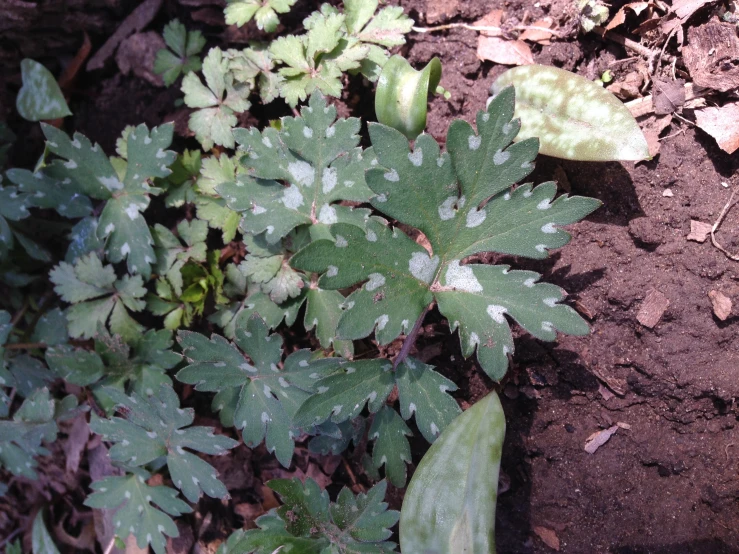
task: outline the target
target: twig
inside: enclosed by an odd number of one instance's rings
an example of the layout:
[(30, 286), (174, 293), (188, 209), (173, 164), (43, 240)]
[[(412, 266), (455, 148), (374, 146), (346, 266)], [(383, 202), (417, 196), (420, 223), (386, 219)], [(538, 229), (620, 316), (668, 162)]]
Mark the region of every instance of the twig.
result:
[(40, 343), (19, 343), (7, 344), (2, 347), (7, 350), (36, 349), (41, 349), (48, 348), (47, 344), (39, 342)]
[(360, 491), (360, 492), (365, 493), (367, 489), (360, 483), (358, 481), (355, 474), (346, 458), (342, 457), (342, 462), (344, 468), (348, 474), (353, 484), (353, 487)]
[(11, 542), (16, 536), (20, 534), (23, 530), (22, 528), (19, 528), (15, 530), (9, 535), (1, 542), (0, 543), (0, 548)]
[(726, 215), (734, 203), (734, 199), (737, 189), (735, 188), (732, 192), (729, 200), (723, 208), (718, 218), (711, 228), (711, 241), (714, 246), (722, 252), (730, 259), (734, 261), (739, 261), (739, 255), (733, 254), (729, 252), (719, 244), (715, 237), (715, 233), (718, 229)]
[(393, 370), (396, 370), (399, 365), (406, 359), (413, 345), (422, 326), (423, 321), (430, 308), (430, 304), (424, 310), (416, 321), (410, 333), (406, 337), (399, 353), (393, 363)]
[[(650, 95), (625, 103), (625, 105), (634, 117), (639, 117), (653, 112), (654, 108), (652, 95)], [(692, 83), (687, 83), (684, 87), (686, 101), (709, 95), (711, 91), (710, 89), (697, 86)]]
[[(659, 53), (641, 44), (612, 31), (608, 31), (598, 25), (592, 30), (603, 37), (607, 38), (643, 56), (649, 60), (651, 65), (652, 60), (659, 55)], [(662, 57), (670, 63), (676, 58), (671, 55), (667, 54)]]
[(479, 32), (504, 33), (513, 30), (533, 30), (545, 32), (557, 37), (562, 37), (561, 33), (553, 29), (545, 27), (528, 25), (517, 25), (512, 27), (506, 28), (494, 26), (480, 25), (472, 25), (464, 23), (450, 23), (431, 27), (412, 27), (412, 30), (419, 33), (430, 33), (457, 28), (462, 28)]
[(110, 554), (115, 546), (115, 537), (113, 537), (110, 541), (104, 552), (104, 554)]

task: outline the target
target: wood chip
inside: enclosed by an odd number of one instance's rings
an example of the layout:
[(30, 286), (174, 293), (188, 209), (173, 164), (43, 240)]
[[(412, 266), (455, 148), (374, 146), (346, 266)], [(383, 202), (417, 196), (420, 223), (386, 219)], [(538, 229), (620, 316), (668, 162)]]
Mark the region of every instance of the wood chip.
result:
[(548, 528), (540, 526), (534, 526), (532, 529), (533, 531), (547, 546), (556, 551), (560, 551), (560, 541), (555, 532)]
[(712, 304), (714, 314), (719, 320), (724, 321), (731, 315), (732, 305), (731, 299), (719, 291), (711, 290), (708, 294)]
[[(634, 117), (640, 117), (654, 112), (653, 98), (651, 94), (645, 97), (625, 103), (625, 105)], [(710, 90), (706, 88), (697, 86), (692, 83), (685, 84), (685, 96), (686, 102), (710, 94)]]
[(739, 65), (735, 65), (732, 61), (739, 59), (739, 40), (735, 25), (712, 20), (705, 24), (697, 27), (688, 28), (688, 44), (682, 50), (684, 60), (694, 84), (723, 92), (739, 87)]
[(691, 229), (689, 235), (687, 236), (687, 240), (704, 243), (710, 235), (712, 227), (710, 224), (702, 222), (695, 220), (691, 220)]
[(730, 154), (739, 149), (739, 103), (733, 103), (718, 107), (709, 107), (695, 111), (696, 125), (714, 138), (721, 149)]
[(612, 435), (616, 433), (619, 428), (619, 425), (615, 424), (608, 428), (596, 432), (590, 435), (586, 440), (584, 448), (585, 451), (590, 454), (594, 454), (599, 448), (609, 441)]
[(111, 57), (120, 43), (131, 34), (139, 32), (153, 20), (161, 6), (163, 0), (145, 0), (125, 19), (115, 32), (103, 45), (90, 60), (86, 67), (87, 71), (92, 71), (102, 68), (109, 57)]
[(640, 324), (648, 328), (652, 329), (660, 320), (670, 303), (668, 298), (662, 293), (652, 288), (647, 294), (643, 301), (636, 317)]

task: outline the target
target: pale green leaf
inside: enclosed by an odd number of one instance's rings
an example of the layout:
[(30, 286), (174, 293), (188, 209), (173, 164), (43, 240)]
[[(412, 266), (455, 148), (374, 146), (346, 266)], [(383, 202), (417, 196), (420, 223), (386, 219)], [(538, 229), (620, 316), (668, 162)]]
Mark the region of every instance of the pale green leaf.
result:
[(495, 79), (490, 92), (496, 95), (511, 84), (516, 89), (516, 101), (515, 116), (521, 120), (521, 129), (516, 140), (538, 137), (540, 144), (539, 149), (542, 154), (561, 158), (586, 161), (641, 160), (649, 158), (647, 142), (635, 119), (621, 101), (601, 86), (583, 77), (555, 67), (536, 65), (530, 65), (510, 69)]
[(23, 118), (31, 121), (52, 120), (72, 115), (57, 82), (51, 72), (41, 64), (33, 60), (26, 58), (21, 61), (21, 70), (23, 83), (16, 100), (16, 106), (19, 113)]
[(400, 543), (402, 552), (442, 551), (447, 552), (496, 552), (494, 531), (499, 469), (505, 431), (505, 419), (497, 394), (492, 392), (455, 419), (428, 451), (417, 468), (405, 493), (400, 520)]
[(32, 528), (32, 550), (33, 554), (59, 554), (59, 551), (51, 536), (48, 531), (44, 522), (43, 515), (44, 510), (39, 510), (34, 520)]

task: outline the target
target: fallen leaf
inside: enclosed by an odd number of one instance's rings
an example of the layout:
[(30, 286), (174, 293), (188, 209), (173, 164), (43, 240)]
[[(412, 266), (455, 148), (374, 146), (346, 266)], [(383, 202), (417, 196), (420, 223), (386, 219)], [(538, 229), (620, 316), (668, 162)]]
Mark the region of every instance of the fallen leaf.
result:
[(545, 18), (538, 20), (533, 23), (519, 36), (519, 40), (524, 40), (544, 45), (552, 44), (550, 40), (554, 33), (553, 31), (548, 31), (545, 29), (552, 29), (553, 25), (553, 21), (552, 18), (546, 17)]
[(710, 224), (694, 220), (691, 220), (691, 229), (689, 235), (687, 236), (687, 240), (693, 241), (701, 243), (705, 242), (710, 234), (713, 227)]
[(714, 313), (719, 320), (724, 321), (730, 316), (732, 308), (732, 303), (731, 299), (719, 291), (711, 290), (708, 295), (711, 301)]
[(68, 432), (68, 439), (62, 443), (62, 445), (66, 458), (66, 472), (70, 474), (76, 473), (79, 467), (81, 456), (86, 447), (90, 432), (85, 414), (80, 414), (74, 420)]
[(672, 120), (672, 115), (667, 115), (662, 117), (652, 116), (645, 121), (641, 122), (640, 126), (646, 138), (650, 157), (654, 158), (659, 153), (661, 144), (659, 137), (662, 132), (669, 126)]
[(647, 294), (643, 301), (636, 317), (640, 324), (651, 329), (657, 324), (666, 310), (670, 303), (668, 298), (662, 293), (652, 288)]
[(560, 541), (555, 532), (548, 528), (540, 526), (534, 526), (532, 530), (546, 545), (556, 551), (560, 551)]
[(140, 31), (144, 28), (154, 19), (162, 4), (162, 0), (146, 0), (130, 13), (130, 14), (121, 24), (111, 37), (110, 37), (89, 61), (86, 67), (87, 71), (92, 71), (102, 68), (107, 59), (112, 55), (119, 44), (127, 37), (132, 34)]
[(643, 76), (637, 71), (631, 71), (622, 79), (607, 86), (606, 89), (614, 94), (623, 100), (629, 100), (640, 96), (640, 88), (643, 83)]
[(672, 12), (684, 23), (699, 9), (708, 4), (717, 1), (715, 0), (674, 0), (672, 3)]
[(739, 65), (732, 64), (732, 60), (739, 59), (739, 41), (735, 25), (712, 20), (705, 24), (697, 27), (688, 28), (688, 44), (682, 50), (684, 62), (695, 84), (723, 92), (739, 87)]
[(594, 454), (600, 447), (604, 445), (619, 428), (619, 425), (615, 424), (610, 427), (596, 432), (590, 435), (586, 440), (584, 450), (590, 454)]
[[(502, 37), (502, 30), (487, 30), (481, 32), (478, 38), (477, 56), (481, 60), (485, 60), (505, 65), (528, 65), (533, 64), (533, 55), (528, 45), (521, 40), (509, 40)], [(477, 26), (499, 29), (502, 22), (503, 10), (497, 9), (492, 11), (474, 24)]]
[(524, 42), (520, 40), (508, 40), (498, 37), (489, 37), (481, 34), (478, 38), (478, 42), (477, 55), (480, 60), (493, 62), (504, 65), (530, 65), (534, 63), (533, 59), (533, 55), (528, 45)]
[(696, 123), (698, 127), (713, 137), (721, 149), (730, 154), (739, 149), (739, 115), (739, 103), (727, 104), (721, 107), (710, 107), (695, 111)]
[(653, 80), (653, 102), (655, 114), (660, 115), (672, 114), (683, 106), (686, 96), (684, 86), (684, 80), (678, 79), (673, 81), (656, 77)]
[(161, 75), (154, 73), (153, 68), (157, 52), (166, 47), (161, 35), (153, 31), (142, 33), (136, 33), (123, 40), (115, 56), (116, 63), (124, 75), (131, 73), (155, 86), (163, 87), (164, 83)]
[(649, 2), (634, 2), (622, 6), (605, 28), (606, 30), (610, 30), (624, 23), (626, 19), (626, 10), (628, 9), (638, 15), (649, 6)]

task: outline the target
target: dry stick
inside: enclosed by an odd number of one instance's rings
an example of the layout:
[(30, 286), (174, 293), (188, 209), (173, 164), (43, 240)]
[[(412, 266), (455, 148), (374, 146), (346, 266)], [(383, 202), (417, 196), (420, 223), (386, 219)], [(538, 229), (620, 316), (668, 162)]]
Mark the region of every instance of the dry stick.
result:
[(718, 229), (729, 210), (733, 205), (733, 200), (737, 190), (736, 187), (732, 192), (729, 200), (723, 208), (718, 218), (711, 228), (711, 240), (713, 245), (722, 252), (730, 259), (735, 261), (739, 261), (739, 255), (733, 254), (729, 252), (719, 244), (715, 237), (715, 233)]
[[(599, 26), (595, 26), (593, 31), (600, 35), (613, 41), (645, 57), (650, 61), (659, 54), (659, 53), (650, 49), (639, 43), (618, 34), (612, 31), (608, 31)], [(670, 63), (677, 58), (668, 54), (662, 57)]]
[(31, 349), (41, 349), (48, 348), (47, 344), (38, 342), (40, 343), (19, 343), (7, 344), (2, 347), (8, 350)]
[(481, 32), (502, 33), (513, 30), (534, 30), (546, 32), (558, 37), (562, 37), (561, 33), (553, 29), (539, 26), (518, 25), (508, 28), (504, 28), (495, 26), (477, 25), (471, 25), (463, 23), (450, 23), (431, 27), (411, 27), (412, 30), (419, 33), (427, 33), (441, 31), (456, 28), (461, 28)]

